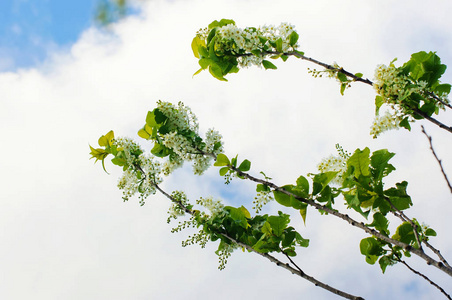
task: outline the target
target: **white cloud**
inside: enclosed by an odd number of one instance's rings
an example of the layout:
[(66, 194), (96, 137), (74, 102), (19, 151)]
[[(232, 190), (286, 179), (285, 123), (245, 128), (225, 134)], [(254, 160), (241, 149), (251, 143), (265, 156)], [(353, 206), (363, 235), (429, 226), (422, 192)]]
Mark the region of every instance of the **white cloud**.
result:
[[(409, 214), (434, 227), (440, 236), (433, 240), (448, 258), (452, 256), (452, 241), (447, 240), (449, 227), (445, 208), (450, 202), (450, 194), (428, 147), (427, 141), (416, 124), (411, 133), (402, 130), (389, 133), (374, 141), (368, 134), (373, 112), (373, 89), (356, 84), (341, 97), (336, 81), (325, 79), (314, 79), (307, 74), (306, 67), (315, 67), (303, 61), (276, 62), (280, 70), (268, 71), (252, 68), (230, 76), (228, 83), (216, 81), (206, 72), (191, 78), (198, 66), (189, 46), (195, 32), (215, 19), (233, 18), (240, 27), (290, 21), (300, 32), (302, 50), (308, 55), (329, 62), (335, 61), (354, 72), (362, 72), (371, 79), (376, 64), (387, 63), (397, 56), (403, 63), (413, 51), (433, 50), (428, 37), (435, 36), (436, 45), (451, 45), (451, 38), (443, 32), (451, 26), (450, 18), (442, 17), (452, 6), (444, 1), (432, 1), (427, 10), (419, 1), (403, 1), (404, 5), (386, 1), (375, 3), (348, 1), (198, 1), (152, 1), (144, 8), (143, 15), (130, 18), (113, 27), (114, 36), (103, 34), (92, 28), (86, 31), (68, 52), (59, 51), (47, 62), (38, 68), (0, 74), (0, 132), (3, 139), (0, 164), (3, 193), (0, 210), (2, 282), (0, 296), (5, 299), (120, 299), (229, 298), (268, 299), (303, 297), (310, 299), (332, 299), (332, 295), (252, 254), (238, 253), (233, 255), (225, 271), (219, 272), (213, 244), (203, 251), (197, 247), (182, 248), (179, 243), (185, 234), (170, 234), (166, 221), (167, 202), (161, 196), (151, 197), (143, 208), (135, 201), (123, 203), (115, 186), (119, 171), (107, 164), (110, 176), (105, 175), (100, 166), (88, 160), (88, 144), (95, 144), (99, 136), (114, 128), (117, 135), (136, 136), (136, 132), (143, 124), (147, 110), (151, 110), (159, 99), (176, 102), (182, 99), (198, 116), (203, 131), (213, 126), (223, 134), (228, 154), (251, 159), (254, 172), (264, 171), (279, 184), (293, 182), (300, 175), (314, 171), (320, 159), (334, 152), (334, 144), (338, 142), (351, 151), (358, 147), (385, 148), (397, 153), (393, 161), (398, 171), (389, 179), (395, 182), (407, 179), (415, 206)], [(366, 235), (337, 220), (309, 211), (306, 228), (296, 214), (292, 217), (304, 236), (311, 239), (311, 247), (301, 250), (297, 260), (306, 273), (337, 287), (369, 299), (431, 299), (440, 297), (439, 292), (400, 266), (391, 267), (383, 277), (378, 266), (368, 266), (359, 252), (359, 240)], [(206, 177), (186, 178), (184, 168), (165, 184), (168, 188), (187, 189), (192, 198), (221, 193), (214, 190), (221, 181), (213, 168)], [(452, 171), (452, 163), (448, 156), (451, 143), (449, 135), (425, 123), (446, 169)], [(447, 287), (447, 279), (414, 258), (409, 261)], [(252, 195), (253, 186), (235, 181), (230, 188), (237, 187), (243, 195)], [(452, 65), (448, 47), (440, 54), (445, 64)], [(451, 81), (450, 72), (444, 76)]]

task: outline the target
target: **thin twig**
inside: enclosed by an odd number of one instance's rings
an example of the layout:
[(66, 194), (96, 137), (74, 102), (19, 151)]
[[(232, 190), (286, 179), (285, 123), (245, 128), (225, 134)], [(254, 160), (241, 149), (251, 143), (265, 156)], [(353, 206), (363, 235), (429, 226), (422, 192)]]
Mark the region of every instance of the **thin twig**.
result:
[(442, 161), (439, 159), (434, 150), (432, 143), (432, 137), (427, 134), (423, 125), (421, 125), (422, 131), (427, 138), (429, 142), (430, 146), (430, 148), (432, 152), (440, 167), (442, 173), (448, 185), (451, 192), (452, 194), (452, 186), (448, 179), (448, 178), (444, 170), (442, 165)]
[(450, 268), (451, 267), (444, 257), (442, 255), (439, 250), (434, 247), (427, 241), (423, 241), (424, 244), (430, 249), (439, 257), (443, 264)]
[(430, 279), (425, 275), (414, 269), (410, 266), (395, 253), (394, 253), (397, 260), (398, 261), (405, 265), (409, 270), (418, 275), (427, 281), (438, 289), (450, 300), (452, 300), (451, 296), (445, 292), (446, 291), (437, 284)]

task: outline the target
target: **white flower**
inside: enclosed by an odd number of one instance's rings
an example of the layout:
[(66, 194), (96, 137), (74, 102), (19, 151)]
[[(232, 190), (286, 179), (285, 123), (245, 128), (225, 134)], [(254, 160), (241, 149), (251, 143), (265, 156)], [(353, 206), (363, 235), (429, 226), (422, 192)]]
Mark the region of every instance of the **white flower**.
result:
[(209, 218), (214, 218), (218, 215), (223, 213), (224, 211), (224, 206), (221, 202), (221, 200), (215, 199), (211, 198), (213, 197), (210, 197), (206, 198), (201, 198), (195, 202), (197, 202), (197, 204), (201, 205), (207, 209), (210, 213), (210, 214), (205, 213), (205, 216)]
[(384, 115), (380, 117), (381, 116), (376, 116), (376, 117), (371, 127), (371, 131), (370, 134), (375, 138), (383, 132), (386, 131), (394, 129), (399, 129), (400, 127), (399, 123), (402, 121), (403, 117), (404, 116), (398, 115), (395, 111), (392, 115), (389, 111), (386, 111)]

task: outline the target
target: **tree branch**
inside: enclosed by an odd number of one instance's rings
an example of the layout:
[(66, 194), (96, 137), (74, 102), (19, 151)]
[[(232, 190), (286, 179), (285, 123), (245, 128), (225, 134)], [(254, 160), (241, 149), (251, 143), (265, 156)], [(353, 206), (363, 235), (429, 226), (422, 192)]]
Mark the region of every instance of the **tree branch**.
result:
[[(262, 253), (257, 251), (250, 246), (239, 241), (235, 239), (224, 233), (219, 233), (224, 237), (228, 239), (236, 244), (269, 260), (274, 263), (278, 266), (283, 268), (289, 271), (293, 274), (297, 275), (309, 281), (315, 285), (320, 287), (330, 292), (347, 299), (358, 300), (364, 300), (364, 298), (357, 296), (352, 295), (330, 286), (318, 280), (313, 277), (306, 274), (300, 269), (296, 269), (292, 268), (289, 264), (285, 264), (276, 258), (272, 256), (267, 253)], [(194, 215), (194, 212), (186, 207), (182, 202), (175, 199), (170, 195), (160, 188), (157, 184), (153, 184), (155, 188), (167, 198), (174, 203), (175, 203), (184, 210), (187, 214)], [(143, 172), (144, 176), (147, 175)]]
[(398, 261), (405, 265), (410, 271), (421, 277), (427, 281), (432, 285), (438, 289), (450, 300), (452, 300), (451, 296), (445, 292), (446, 291), (437, 284), (430, 279), (425, 275), (416, 270), (411, 267), (395, 253), (393, 252), (397, 260)]
[(322, 210), (343, 220), (355, 227), (357, 227), (363, 230), (367, 233), (387, 242), (400, 247), (407, 251), (409, 251), (413, 253), (426, 261), (428, 265), (432, 265), (436, 267), (447, 274), (452, 277), (452, 268), (443, 264), (442, 262), (439, 262), (429, 256), (422, 250), (413, 247), (400, 241), (390, 238), (377, 231), (366, 226), (363, 222), (359, 222), (353, 219), (346, 214), (343, 214), (326, 206), (318, 204), (312, 200), (306, 199), (290, 192), (282, 188), (271, 182), (257, 178), (243, 172), (232, 166), (228, 166), (232, 169), (239, 175), (244, 178), (248, 179), (257, 183), (260, 183), (268, 186), (274, 190), (281, 192), (293, 197), (298, 200), (313, 207), (318, 210)]
[(432, 152), (440, 167), (442, 173), (448, 185), (451, 192), (452, 194), (452, 186), (448, 179), (448, 178), (443, 168), (441, 160), (439, 159), (434, 150), (432, 143), (432, 137), (427, 134), (425, 130), (423, 125), (421, 125), (422, 131), (427, 138), (429, 142), (430, 146), (430, 148)]

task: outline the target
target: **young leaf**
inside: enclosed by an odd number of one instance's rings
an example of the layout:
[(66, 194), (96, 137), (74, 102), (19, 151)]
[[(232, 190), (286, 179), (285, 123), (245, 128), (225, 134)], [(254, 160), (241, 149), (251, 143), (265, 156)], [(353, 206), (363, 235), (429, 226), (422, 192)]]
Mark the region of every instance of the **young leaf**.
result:
[(437, 234), (433, 229), (429, 228), (425, 231), (425, 235), (428, 236), (436, 236)]
[(267, 220), (270, 224), (273, 232), (277, 237), (281, 236), (285, 228), (286, 228), (290, 221), (289, 215), (280, 213), (279, 211), (280, 216), (269, 216)]
[(291, 207), (291, 205), (290, 196), (280, 191), (274, 190), (273, 192), (275, 200), (280, 204), (287, 207)]
[(309, 194), (309, 183), (307, 179), (303, 176), (300, 176), (296, 181), (297, 187), (301, 190), (304, 195), (301, 197), (305, 197), (306, 198)]
[(369, 148), (366, 147), (364, 150), (357, 149), (352, 156), (348, 159), (347, 164), (348, 167), (352, 166), (353, 168), (354, 166), (354, 175), (357, 179), (360, 175), (366, 176), (369, 176), (370, 174), (369, 170), (370, 160), (369, 156), (370, 152)]
[(281, 37), (279, 38), (275, 41), (276, 47), (275, 47), (277, 52), (283, 53), (281, 52), (283, 52), (282, 49), (282, 39)]
[(304, 207), (300, 209), (300, 215), (302, 216), (304, 224), (306, 224), (307, 207), (309, 205), (305, 204), (304, 203)]
[(376, 105), (375, 115), (378, 115), (379, 114), (379, 110), (380, 108), (384, 103), (384, 98), (378, 95), (377, 95), (375, 99), (375, 107)]
[(226, 155), (222, 153), (219, 153), (216, 158), (216, 163), (215, 161), (214, 166), (226, 166), (230, 165), (230, 161)]
[(289, 37), (289, 43), (293, 48), (297, 42), (299, 38), (299, 36), (297, 32), (293, 31), (292, 32)]
[(106, 134), (100, 137), (98, 141), (99, 146), (104, 147), (110, 147), (114, 138), (114, 132), (111, 130)]
[(220, 176), (222, 176), (226, 175), (229, 169), (229, 167), (224, 167), (220, 168), (219, 172)]
[(245, 159), (240, 165), (238, 168), (240, 171), (245, 172), (249, 171), (250, 169), (251, 162), (249, 160)]
[(264, 61), (263, 59), (262, 64), (266, 70), (269, 69), (277, 69), (277, 68), (274, 64), (269, 61), (265, 60)]

